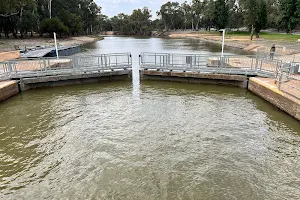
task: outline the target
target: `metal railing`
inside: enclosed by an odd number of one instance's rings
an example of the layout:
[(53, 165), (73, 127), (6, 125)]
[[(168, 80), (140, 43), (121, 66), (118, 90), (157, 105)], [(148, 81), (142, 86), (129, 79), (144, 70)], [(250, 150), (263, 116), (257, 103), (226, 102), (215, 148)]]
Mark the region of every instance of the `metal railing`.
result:
[(281, 62), (278, 60), (271, 60), (264, 57), (259, 57), (256, 55), (250, 55), (246, 56), (242, 55), (224, 55), (224, 56), (213, 54), (180, 54), (158, 53), (153, 53), (145, 52), (140, 54), (139, 58), (139, 62), (142, 69), (173, 70), (187, 71), (209, 73), (219, 73), (232, 74), (259, 75), (269, 77), (274, 77), (278, 66)]
[(131, 53), (114, 53), (112, 54), (90, 55), (67, 57), (60, 57), (59, 59), (53, 58), (22, 59), (13, 60), (2, 62), (0, 62), (0, 80), (13, 79), (27, 77), (46, 76), (50, 75), (71, 74), (77, 74), (91, 72), (102, 72), (106, 70), (114, 70), (132, 68), (132, 60)]
[(300, 80), (299, 63), (291, 62), (293, 63), (285, 63), (280, 66), (277, 70), (276, 75), (276, 85), (279, 90), (293, 96), (298, 99), (300, 99)]

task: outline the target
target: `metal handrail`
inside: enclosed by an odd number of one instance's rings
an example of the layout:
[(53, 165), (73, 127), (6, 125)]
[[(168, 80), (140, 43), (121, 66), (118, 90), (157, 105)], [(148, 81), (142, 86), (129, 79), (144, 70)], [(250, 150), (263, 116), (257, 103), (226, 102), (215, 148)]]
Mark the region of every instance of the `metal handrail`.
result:
[(0, 62), (0, 80), (15, 78), (29, 77), (34, 76), (41, 76), (57, 74), (66, 74), (91, 72), (96, 71), (98, 72), (106, 70), (126, 69), (132, 67), (132, 60), (131, 53), (109, 53), (111, 54), (90, 55), (78, 56), (54, 58), (23, 58)]

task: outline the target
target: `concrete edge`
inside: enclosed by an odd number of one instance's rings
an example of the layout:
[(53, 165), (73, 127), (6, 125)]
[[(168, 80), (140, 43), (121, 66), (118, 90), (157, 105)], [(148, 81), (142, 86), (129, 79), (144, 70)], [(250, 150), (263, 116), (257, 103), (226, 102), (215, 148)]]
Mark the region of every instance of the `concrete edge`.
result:
[(268, 84), (256, 78), (252, 77), (249, 81), (249, 85), (248, 90), (259, 96), (278, 108), (283, 111), (300, 121), (300, 104), (298, 100), (293, 97), (289, 96), (284, 93), (280, 91), (274, 86)]

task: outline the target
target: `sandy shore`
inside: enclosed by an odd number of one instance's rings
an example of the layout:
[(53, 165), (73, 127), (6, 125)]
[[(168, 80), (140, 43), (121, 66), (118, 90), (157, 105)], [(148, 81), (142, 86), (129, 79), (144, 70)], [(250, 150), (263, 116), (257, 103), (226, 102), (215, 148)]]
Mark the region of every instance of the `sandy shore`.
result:
[[(54, 46), (54, 39), (50, 38), (46, 38), (34, 37), (33, 38), (19, 39), (7, 39), (1, 38), (0, 41), (0, 52), (11, 51), (16, 49), (17, 48), (23, 49), (28, 48), (30, 48), (38, 46)], [(91, 36), (77, 36), (79, 37), (59, 38), (57, 39), (59, 45), (68, 46), (76, 45), (80, 45), (92, 42), (99, 40), (99, 38)]]

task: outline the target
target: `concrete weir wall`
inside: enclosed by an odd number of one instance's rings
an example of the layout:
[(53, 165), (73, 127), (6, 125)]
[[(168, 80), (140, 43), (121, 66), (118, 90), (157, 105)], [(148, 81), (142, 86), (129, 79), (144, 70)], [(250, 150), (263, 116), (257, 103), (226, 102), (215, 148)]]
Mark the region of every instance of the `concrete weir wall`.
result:
[(254, 77), (250, 78), (249, 82), (248, 89), (252, 92), (266, 100), (280, 109), (284, 111), (295, 118), (300, 121), (300, 101), (297, 99), (280, 91), (274, 86), (269, 85), (262, 81)]
[(19, 89), (18, 84), (16, 81), (2, 81), (4, 82), (0, 82), (0, 102), (5, 100), (19, 93)]
[(79, 84), (90, 83), (105, 82), (128, 79), (132, 72), (131, 70), (122, 70), (120, 71), (113, 71), (97, 73), (90, 73), (74, 75), (66, 75), (46, 76), (40, 77), (24, 78), (20, 79), (20, 89), (21, 91), (25, 91), (31, 89), (42, 87), (48, 87), (61, 86)]
[(168, 72), (164, 71), (148, 70), (142, 70), (141, 73), (142, 79), (159, 80), (163, 80), (179, 82), (197, 83), (208, 84), (213, 84), (230, 85), (245, 88), (247, 88), (248, 83), (248, 79), (246, 76), (238, 75), (216, 74), (204, 74), (189, 72), (173, 72), (175, 71)]

